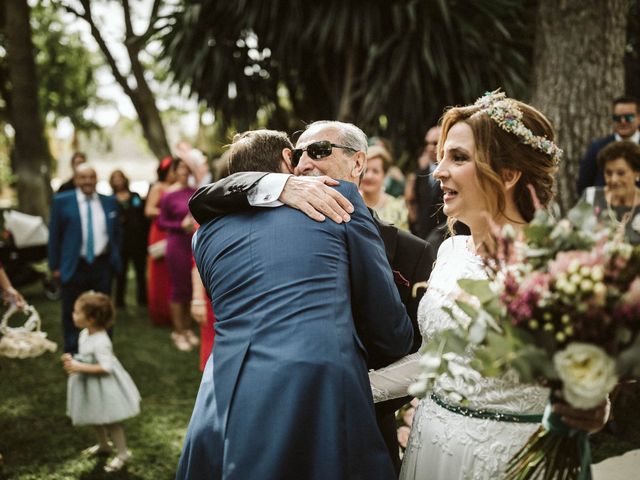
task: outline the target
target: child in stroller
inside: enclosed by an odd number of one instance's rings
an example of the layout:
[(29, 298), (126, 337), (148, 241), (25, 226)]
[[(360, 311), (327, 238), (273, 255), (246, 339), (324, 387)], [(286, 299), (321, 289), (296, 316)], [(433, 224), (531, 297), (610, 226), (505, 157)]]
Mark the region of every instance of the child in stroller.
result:
[(58, 282), (46, 273), (34, 267), (33, 263), (40, 262), (47, 259), (48, 228), (41, 217), (29, 215), (13, 210), (5, 210), (0, 218), (4, 221), (0, 236), (0, 260), (12, 284), (17, 288), (40, 281), (43, 285), (45, 296), (53, 301), (60, 298), (60, 290)]

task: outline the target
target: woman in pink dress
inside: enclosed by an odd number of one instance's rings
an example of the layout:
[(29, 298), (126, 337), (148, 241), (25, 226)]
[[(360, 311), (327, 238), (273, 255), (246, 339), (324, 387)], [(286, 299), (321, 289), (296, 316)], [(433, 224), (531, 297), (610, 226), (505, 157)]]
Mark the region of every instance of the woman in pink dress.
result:
[[(164, 254), (160, 255), (148, 255), (147, 272), (147, 298), (149, 315), (152, 323), (157, 326), (168, 326), (172, 324), (169, 306), (169, 275)], [(171, 169), (172, 157), (165, 157), (161, 162), (157, 170), (158, 181), (151, 186), (145, 204), (145, 214), (151, 222), (147, 245), (157, 245), (166, 239), (166, 232), (157, 225), (157, 218), (160, 213), (159, 203), (166, 189), (174, 182), (175, 174)], [(154, 247), (151, 247), (152, 252)]]
[(195, 346), (199, 344), (199, 340), (191, 328), (192, 321), (190, 313), (190, 303), (192, 296), (191, 267), (192, 263), (191, 238), (196, 224), (189, 211), (188, 202), (195, 190), (188, 183), (191, 171), (185, 162), (181, 160), (173, 161), (176, 180), (171, 186), (167, 188), (160, 202), (160, 213), (157, 220), (158, 226), (167, 232), (166, 260), (169, 273), (170, 295), (170, 309), (173, 328), (172, 339), (176, 347), (182, 351), (189, 351)]

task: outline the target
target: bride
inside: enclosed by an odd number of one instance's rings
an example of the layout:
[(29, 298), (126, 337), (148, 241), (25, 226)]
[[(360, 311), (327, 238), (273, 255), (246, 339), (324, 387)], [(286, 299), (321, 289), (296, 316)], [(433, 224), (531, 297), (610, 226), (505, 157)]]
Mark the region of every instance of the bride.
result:
[[(473, 105), (449, 109), (443, 117), (441, 138), (438, 147), (439, 162), (434, 174), (443, 189), (444, 212), (452, 222), (461, 221), (470, 227), (471, 236), (451, 236), (441, 245), (428, 288), (419, 306), (418, 315), (423, 342), (428, 342), (437, 331), (453, 327), (452, 319), (441, 308), (450, 306), (457, 315), (463, 315), (453, 302), (458, 290), (457, 280), (464, 278), (486, 278), (482, 258), (491, 239), (492, 224), (500, 225), (511, 224), (517, 231), (532, 219), (535, 209), (528, 185), (532, 186), (542, 206), (548, 205), (553, 196), (554, 175), (561, 152), (553, 142), (554, 134), (550, 122), (538, 111), (529, 105), (505, 97), (504, 93), (492, 92), (482, 97)], [(495, 479), (503, 477), (506, 464), (538, 427), (550, 392), (539, 386), (520, 383), (514, 372), (498, 378), (484, 378), (464, 365), (464, 359), (460, 359), (463, 374), (454, 378), (444, 375), (437, 379), (433, 394), (421, 401), (416, 412), (400, 475), (400, 479)], [(383, 369), (369, 373), (375, 402), (403, 396), (420, 371), (419, 362), (420, 353), (415, 353)], [(608, 404), (589, 411), (575, 410), (564, 403), (553, 407), (570, 426), (593, 432), (602, 427), (608, 412)], [(463, 396), (469, 403), (463, 407), (458, 403)]]

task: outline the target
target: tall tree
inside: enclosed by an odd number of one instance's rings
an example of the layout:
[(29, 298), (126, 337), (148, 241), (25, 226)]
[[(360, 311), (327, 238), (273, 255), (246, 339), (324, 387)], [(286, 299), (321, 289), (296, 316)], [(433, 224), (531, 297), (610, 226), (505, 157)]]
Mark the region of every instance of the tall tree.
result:
[(72, 0), (56, 0), (56, 3), (79, 18), (87, 22), (90, 28), (91, 33), (99, 47), (116, 81), (130, 99), (135, 109), (142, 127), (144, 136), (153, 154), (159, 159), (163, 158), (170, 153), (165, 131), (155, 99), (154, 95), (145, 76), (147, 70), (142, 60), (141, 56), (149, 39), (155, 31), (159, 10), (162, 5), (163, 0), (154, 0), (150, 13), (147, 27), (142, 34), (136, 34), (133, 28), (132, 15), (129, 0), (118, 0), (121, 5), (125, 29), (123, 43), (128, 55), (130, 70), (125, 72), (119, 65), (101, 32), (101, 27), (97, 22), (92, 10), (92, 0), (77, 0), (77, 5), (71, 4)]
[(31, 32), (29, 6), (26, 0), (3, 0), (6, 24), (5, 29), (7, 44), (7, 61), (11, 92), (10, 114), (15, 135), (12, 163), (14, 172), (17, 176), (17, 189), (19, 208), (26, 213), (37, 215), (48, 218), (48, 201), (51, 190), (49, 183), (50, 177), (49, 169), (51, 157), (45, 137), (44, 126), (38, 99), (38, 85)]
[(566, 210), (576, 203), (576, 182), (580, 160), (590, 141), (607, 133), (610, 129), (611, 100), (624, 93), (624, 68), (623, 61), (626, 37), (626, 27), (630, 0), (540, 0), (537, 19), (534, 55), (534, 82), (532, 102), (552, 119), (558, 135), (558, 142), (564, 150), (564, 159), (561, 164), (558, 176), (558, 199), (561, 207)]
[(39, 91), (41, 106), (48, 124), (55, 125), (61, 118), (66, 118), (73, 124), (75, 132), (92, 130), (98, 128), (96, 124), (84, 116), (87, 109), (102, 102), (97, 98), (97, 84), (95, 78), (95, 72), (100, 65), (94, 54), (87, 47), (79, 32), (70, 32), (61, 16), (61, 12), (48, 1), (39, 0), (31, 9), (31, 22), (33, 34), (33, 41), (37, 52), (36, 65), (39, 82)]
[(186, 85), (202, 100), (220, 112), (223, 120), (233, 120), (241, 130), (255, 124), (259, 112), (269, 112), (268, 125), (295, 131), (313, 119), (340, 119), (355, 122), (369, 134), (389, 136), (401, 151), (422, 146), (423, 133), (440, 117), (444, 106), (472, 101), (487, 90), (502, 86), (515, 96), (526, 93), (532, 43), (531, 1), (503, 0), (480, 0), (473, 2), (449, 2), (429, 0), (378, 0), (367, 2), (352, 0), (329, 0), (314, 3), (303, 0), (240, 0), (233, 2), (210, 0), (182, 0), (182, 7), (171, 14), (164, 35), (165, 53), (178, 83)]
[[(66, 25), (60, 17), (58, 10), (52, 7), (50, 1), (40, 0), (30, 8), (30, 22), (34, 47), (37, 53), (35, 57), (38, 84), (40, 107), (45, 119), (46, 126), (54, 125), (62, 118), (70, 120), (76, 130), (89, 130), (97, 127), (92, 121), (85, 118), (84, 114), (87, 108), (99, 103), (94, 73), (98, 66), (94, 56), (87, 48), (78, 32), (70, 32)], [(0, 120), (12, 124), (9, 109), (11, 102), (11, 86), (8, 76), (8, 69), (5, 50), (0, 48)], [(0, 9), (0, 46), (6, 48), (6, 41), (4, 12)]]

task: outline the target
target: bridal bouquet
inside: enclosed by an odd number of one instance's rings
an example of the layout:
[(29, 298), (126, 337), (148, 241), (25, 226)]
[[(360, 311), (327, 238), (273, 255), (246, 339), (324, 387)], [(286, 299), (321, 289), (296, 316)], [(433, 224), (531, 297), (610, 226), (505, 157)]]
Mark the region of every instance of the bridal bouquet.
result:
[[(456, 358), (470, 358), (470, 366), (485, 376), (498, 376), (508, 371), (516, 371), (522, 382), (536, 382), (560, 391), (565, 401), (575, 408), (590, 409), (602, 404), (621, 378), (640, 376), (640, 248), (624, 241), (624, 226), (599, 221), (591, 205), (579, 204), (563, 218), (540, 209), (518, 239), (513, 229), (508, 227), (497, 233), (494, 248), (485, 261), (488, 276), (486, 280), (459, 280), (462, 293), (455, 303), (465, 315), (456, 315), (453, 310), (447, 310), (458, 327), (443, 332), (424, 349), (422, 358), (423, 372), (410, 392), (418, 395), (429, 390), (436, 378), (443, 374), (456, 375)], [(510, 462), (507, 473), (507, 479), (531, 479), (546, 471), (545, 478), (590, 478), (590, 456), (587, 434), (567, 427), (548, 407), (543, 418), (542, 425)], [(458, 393), (452, 393), (455, 400), (465, 405), (465, 399)]]

